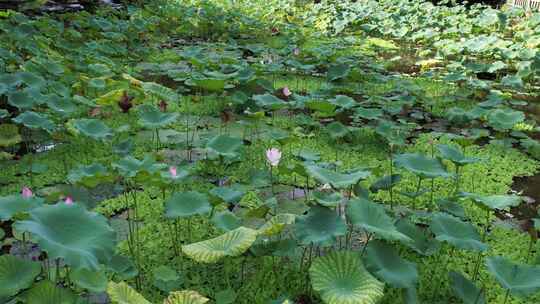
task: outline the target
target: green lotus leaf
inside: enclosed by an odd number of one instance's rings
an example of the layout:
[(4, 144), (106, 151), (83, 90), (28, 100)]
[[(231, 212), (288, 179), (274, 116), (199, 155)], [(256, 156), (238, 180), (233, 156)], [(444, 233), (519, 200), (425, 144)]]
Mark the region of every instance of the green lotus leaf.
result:
[(333, 140), (344, 138), (349, 132), (349, 131), (346, 126), (337, 121), (334, 121), (326, 126), (325, 129), (331, 137)]
[(450, 271), (449, 275), (452, 289), (454, 293), (458, 298), (462, 300), (464, 304), (484, 304), (486, 303), (484, 295), (482, 290), (475, 286), (474, 283), (469, 280), (459, 273), (454, 271)]
[(77, 109), (77, 105), (68, 98), (64, 97), (60, 97), (56, 95), (52, 95), (47, 101), (47, 105), (53, 110), (59, 114), (64, 115), (68, 115), (76, 111)]
[(160, 290), (165, 292), (169, 292), (178, 289), (183, 282), (182, 278), (180, 276), (177, 271), (167, 266), (159, 266), (153, 270), (153, 276), (154, 280), (153, 284)]
[(342, 193), (336, 192), (327, 192), (313, 191), (312, 195), (316, 202), (321, 205), (327, 207), (336, 207), (339, 203), (343, 201), (343, 195), (340, 194)]
[(113, 163), (113, 167), (118, 169), (123, 177), (133, 178), (139, 175), (148, 175), (157, 174), (166, 167), (166, 165), (157, 163), (153, 157), (149, 155), (145, 155), (144, 160), (139, 160), (129, 155), (115, 163)]
[(402, 146), (406, 144), (405, 140), (406, 140), (409, 132), (402, 127), (399, 126), (390, 121), (386, 120), (381, 120), (375, 129), (375, 132), (380, 135), (383, 139), (389, 143), (398, 146)]
[(540, 266), (535, 265), (535, 266), (514, 263), (506, 258), (499, 256), (492, 257), (487, 257), (486, 264), (489, 271), (497, 280), (501, 286), (507, 290), (509, 290), (512, 295), (521, 296), (526, 296), (537, 292), (540, 288)]
[(379, 119), (383, 115), (383, 111), (381, 109), (377, 108), (371, 108), (357, 107), (355, 110), (356, 115), (364, 119), (371, 120)]
[(0, 197), (0, 220), (5, 221), (12, 219), (15, 214), (23, 212), (27, 212), (33, 209), (43, 205), (44, 199), (34, 196), (25, 199), (21, 194), (16, 194), (3, 197)]
[(235, 229), (241, 226), (241, 219), (239, 218), (233, 213), (227, 210), (225, 211), (219, 212), (215, 214), (212, 218), (212, 221), (216, 227), (222, 230), (226, 231), (230, 231)]
[(519, 196), (515, 195), (493, 195), (485, 196), (472, 193), (462, 193), (461, 196), (467, 198), (469, 198), (485, 207), (485, 208), (501, 210), (507, 210), (511, 207), (515, 207), (520, 205), (523, 200), (523, 198)]
[(306, 167), (307, 172), (314, 178), (320, 182), (325, 184), (329, 184), (336, 188), (342, 189), (357, 184), (361, 180), (365, 179), (370, 175), (370, 171), (358, 170), (352, 170), (348, 172), (344, 173), (340, 173), (324, 168), (318, 166), (313, 164), (307, 164)]
[(258, 229), (260, 235), (270, 236), (278, 234), (282, 232), (286, 225), (290, 225), (295, 223), (296, 216), (293, 214), (282, 213), (274, 216), (268, 221), (264, 224)]
[(183, 291), (180, 291), (172, 292), (166, 300), (165, 298), (164, 304), (203, 304), (208, 303), (209, 299), (201, 295), (195, 291), (187, 290)]
[(475, 157), (467, 157), (457, 148), (449, 145), (445, 145), (441, 144), (437, 146), (439, 151), (444, 159), (446, 159), (452, 162), (457, 165), (462, 166), (480, 161), (480, 159)]
[(389, 190), (396, 185), (401, 181), (401, 175), (397, 174), (394, 174), (390, 176), (388, 175), (383, 177), (375, 181), (370, 187), (370, 191), (374, 193), (376, 193), (381, 190)]
[(193, 78), (195, 79), (192, 79), (193, 84), (198, 87), (211, 92), (220, 92), (224, 90), (226, 83), (225, 79), (203, 78), (197, 79)]
[(107, 287), (107, 293), (111, 299), (113, 304), (152, 304), (148, 301), (141, 295), (124, 282), (117, 283), (110, 281)]
[(38, 88), (43, 86), (46, 82), (46, 80), (38, 74), (26, 71), (21, 71), (16, 74), (16, 78), (22, 83), (23, 83), (29, 87), (34, 87)]
[(48, 255), (50, 259), (63, 258), (66, 264), (76, 268), (98, 269), (99, 264), (107, 264), (114, 251), (116, 235), (114, 231), (108, 224), (106, 218), (96, 213), (88, 211), (79, 204), (69, 205), (62, 203), (54, 205), (47, 205), (30, 210), (30, 219), (16, 222), (13, 226), (19, 231), (30, 232), (37, 240), (40, 246)]
[(155, 129), (163, 128), (177, 121), (178, 113), (165, 113), (161, 111), (157, 108), (153, 106), (147, 105), (146, 104), (138, 107), (139, 115), (139, 123), (143, 126), (148, 128)]
[(252, 98), (256, 103), (259, 107), (268, 109), (273, 110), (278, 110), (287, 107), (287, 103), (273, 95), (267, 93), (267, 94), (260, 95), (256, 95), (252, 96)]
[(474, 226), (469, 223), (464, 222), (454, 216), (442, 213), (438, 213), (433, 216), (430, 228), (435, 235), (437, 240), (441, 241), (445, 241), (460, 249), (476, 251), (484, 251), (488, 249), (487, 245), (481, 242), (479, 233), (477, 231)]
[(446, 170), (446, 169), (442, 163), (439, 159), (430, 158), (418, 153), (410, 154), (400, 154), (395, 157), (395, 162), (397, 166), (404, 168), (413, 173), (423, 178), (431, 178), (442, 177), (444, 178), (452, 176)]
[(349, 109), (355, 106), (356, 105), (356, 101), (352, 98), (348, 96), (344, 95), (337, 95), (335, 98), (330, 100), (330, 102), (338, 107), (345, 109)]
[(5, 254), (5, 255), (0, 256), (0, 299), (4, 297), (10, 297), (22, 290), (28, 288), (33, 284), (34, 280), (41, 272), (41, 265), (37, 262), (19, 259), (17, 257)]
[(180, 99), (180, 98), (176, 92), (169, 88), (154, 82), (144, 82), (143, 84), (142, 82), (142, 87), (145, 92), (146, 93), (154, 96), (169, 103), (177, 103)]
[(217, 197), (226, 203), (231, 204), (235, 204), (239, 202), (244, 195), (246, 193), (239, 187), (235, 187), (234, 185), (232, 186), (226, 186), (213, 188), (209, 193), (212, 195)]
[(8, 95), (8, 103), (13, 106), (16, 107), (21, 110), (32, 109), (36, 103), (36, 101), (35, 100), (27, 90), (23, 91), (16, 91), (9, 94)]
[(523, 112), (510, 109), (495, 109), (489, 113), (488, 117), (488, 121), (489, 125), (498, 130), (502, 131), (511, 129), (517, 124), (525, 120), (525, 116)]
[(456, 202), (453, 198), (441, 198), (436, 201), (440, 211), (442, 211), (455, 216), (462, 219), (466, 219), (465, 209), (464, 208), (461, 203)]
[(90, 270), (83, 268), (79, 268), (74, 270), (70, 273), (70, 278), (74, 284), (79, 287), (87, 290), (91, 292), (96, 293), (105, 292), (107, 288), (108, 279), (106, 274), (103, 270), (95, 271)]
[(69, 173), (68, 177), (68, 181), (73, 184), (79, 184), (89, 188), (93, 188), (101, 183), (108, 182), (112, 182), (112, 176), (108, 173), (106, 168), (102, 164), (97, 163), (86, 166), (80, 166)]
[(232, 137), (225, 135), (218, 135), (209, 140), (206, 146), (208, 150), (217, 154), (224, 157), (234, 157), (238, 156), (239, 151), (243, 144), (242, 139), (236, 137)]
[(312, 243), (318, 245), (324, 246), (333, 244), (337, 236), (345, 235), (347, 228), (346, 224), (342, 218), (338, 216), (336, 212), (328, 208), (316, 205), (310, 208), (307, 214), (297, 218), (294, 228), (295, 228), (295, 232), (300, 242), (305, 245), (309, 245)]
[(70, 304), (77, 303), (77, 296), (72, 293), (69, 289), (62, 288), (57, 286), (52, 282), (47, 280), (45, 280), (36, 284), (29, 290), (24, 294), (24, 298), (26, 299), (26, 303), (39, 304)]
[(227, 256), (231, 256), (232, 257), (241, 255), (254, 243), (258, 235), (258, 231), (244, 227), (240, 227), (215, 238), (200, 242), (182, 246), (182, 251), (189, 257), (197, 262), (206, 263), (214, 263)]
[(12, 146), (21, 142), (22, 138), (20, 134), (19, 133), (18, 126), (13, 124), (10, 124), (4, 123), (0, 125), (0, 147), (7, 147)]
[(229, 288), (215, 293), (216, 304), (230, 304), (235, 303), (235, 302), (237, 295), (235, 291), (231, 288)]
[(87, 136), (96, 140), (104, 140), (112, 136), (113, 134), (111, 129), (101, 121), (97, 119), (78, 119), (73, 122), (73, 126), (81, 133), (86, 136)]
[(178, 193), (173, 194), (165, 203), (166, 217), (171, 218), (178, 218), (189, 217), (194, 215), (205, 214), (210, 212), (212, 208), (207, 196), (201, 193), (193, 191)]
[(21, 124), (31, 129), (39, 129), (44, 130), (51, 133), (54, 129), (54, 124), (47, 118), (41, 114), (34, 112), (30, 111), (26, 111), (12, 120), (15, 122)]
[(122, 280), (127, 280), (136, 277), (138, 274), (138, 270), (136, 266), (133, 261), (129, 258), (124, 256), (118, 255), (113, 255), (111, 259), (107, 265), (108, 269), (110, 270)]
[(313, 289), (319, 292), (324, 303), (329, 304), (375, 304), (384, 296), (384, 284), (380, 282), (369, 273), (365, 268), (358, 254), (353, 252), (345, 251), (331, 251), (329, 254), (315, 259), (310, 268), (309, 273)]
[(378, 278), (392, 286), (398, 288), (413, 288), (418, 280), (418, 273), (416, 264), (403, 259), (399, 255), (391, 245), (378, 241), (369, 242), (364, 260), (365, 265), (368, 270)]
[(348, 65), (344, 64), (334, 64), (329, 67), (327, 73), (327, 77), (328, 81), (333, 81), (344, 78), (348, 76), (350, 72), (350, 68)]
[(411, 239), (397, 230), (394, 224), (394, 220), (386, 214), (386, 212), (383, 206), (375, 203), (363, 198), (357, 198), (349, 201), (346, 208), (346, 214), (351, 224), (357, 227), (361, 228), (382, 238), (388, 240), (397, 240), (406, 242), (410, 242)]

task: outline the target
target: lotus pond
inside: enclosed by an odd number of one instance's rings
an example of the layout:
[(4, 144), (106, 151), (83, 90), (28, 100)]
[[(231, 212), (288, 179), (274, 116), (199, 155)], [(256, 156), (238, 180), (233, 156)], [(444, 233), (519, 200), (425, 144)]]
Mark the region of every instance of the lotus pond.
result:
[(379, 303), (540, 303), (540, 256), (538, 243), (540, 188), (540, 147), (537, 115), (540, 108), (540, 14), (513, 8), (494, 9), (486, 6), (435, 5), (418, 0), (290, 1), (159, 0), (86, 11), (44, 14), (34, 11), (3, 11), (0, 16), (0, 303), (58, 304), (83, 303), (173, 304), (286, 303), (366, 304)]

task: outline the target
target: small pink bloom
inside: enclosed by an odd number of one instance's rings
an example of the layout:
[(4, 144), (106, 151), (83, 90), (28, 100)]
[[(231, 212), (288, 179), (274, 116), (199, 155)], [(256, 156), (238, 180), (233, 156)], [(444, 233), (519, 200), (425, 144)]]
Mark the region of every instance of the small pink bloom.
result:
[(276, 166), (279, 164), (282, 154), (280, 150), (276, 148), (272, 148), (266, 151), (266, 155), (267, 159), (271, 166), (275, 167)]
[(293, 54), (296, 56), (298, 56), (300, 53), (300, 49), (298, 48), (294, 48), (293, 50)]
[(177, 168), (173, 166), (169, 168), (169, 173), (170, 173), (172, 177), (177, 177)]
[(285, 97), (289, 97), (291, 94), (292, 96), (292, 94), (288, 87), (284, 87), (282, 90), (282, 92)]
[(66, 205), (73, 205), (73, 203), (74, 203), (72, 198), (71, 196), (67, 196), (65, 199), (65, 201), (64, 201)]
[(22, 197), (25, 198), (29, 198), (33, 196), (33, 193), (30, 188), (26, 187), (23, 187), (22, 190)]

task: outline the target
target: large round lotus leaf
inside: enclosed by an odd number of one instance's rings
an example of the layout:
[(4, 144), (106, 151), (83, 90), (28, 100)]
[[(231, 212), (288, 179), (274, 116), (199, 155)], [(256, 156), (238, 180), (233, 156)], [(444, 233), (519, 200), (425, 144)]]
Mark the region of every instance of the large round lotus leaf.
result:
[(381, 109), (377, 108), (371, 108), (357, 107), (355, 110), (356, 115), (364, 119), (373, 120), (378, 119), (383, 115), (383, 111)]
[(52, 132), (54, 128), (54, 124), (47, 118), (41, 114), (34, 112), (30, 111), (26, 111), (12, 120), (15, 122), (21, 124), (31, 129), (40, 129), (44, 130), (48, 132)]
[(481, 242), (480, 236), (475, 227), (468, 223), (464, 222), (453, 216), (442, 213), (438, 213), (433, 216), (430, 228), (435, 235), (437, 240), (442, 241), (446, 241), (460, 249), (478, 251), (484, 251), (488, 249), (487, 245)]
[(45, 280), (36, 284), (29, 290), (24, 294), (24, 298), (26, 299), (26, 303), (39, 304), (70, 304), (77, 303), (78, 297), (74, 294), (68, 289), (62, 288), (57, 286), (49, 280)]
[(166, 113), (162, 112), (154, 106), (147, 105), (143, 105), (138, 108), (139, 112), (140, 122), (142, 126), (153, 129), (157, 129), (165, 127), (175, 122), (178, 117), (178, 113)]
[(113, 167), (118, 169), (123, 176), (131, 178), (137, 176), (137, 174), (144, 172), (149, 174), (153, 174), (158, 172), (166, 168), (166, 165), (164, 164), (157, 163), (155, 159), (152, 156), (146, 155), (143, 160), (139, 160), (131, 156), (127, 156), (117, 162), (113, 164)]
[(347, 77), (350, 72), (350, 67), (346, 64), (334, 64), (336, 65), (331, 65), (328, 69), (327, 74), (327, 78), (329, 81), (333, 81)]
[(356, 101), (352, 98), (348, 96), (344, 95), (337, 95), (335, 98), (330, 100), (330, 102), (338, 107), (346, 109), (349, 109), (355, 106), (356, 105)]
[(345, 173), (340, 173), (324, 168), (314, 165), (307, 165), (306, 169), (309, 174), (320, 182), (325, 184), (329, 184), (336, 188), (346, 188), (357, 183), (361, 180), (365, 179), (370, 175), (370, 171), (356, 170)]
[(485, 304), (485, 298), (483, 292), (469, 280), (459, 273), (452, 270), (449, 274), (452, 289), (455, 295), (462, 300), (464, 304)]
[(337, 121), (336, 121), (327, 125), (325, 128), (328, 133), (334, 140), (342, 138), (346, 136), (349, 132), (349, 131), (346, 126)]
[(16, 194), (3, 197), (0, 197), (0, 220), (5, 221), (10, 220), (15, 214), (23, 212), (27, 212), (33, 209), (43, 205), (44, 199), (34, 196), (25, 199), (21, 194)]
[(143, 90), (147, 93), (157, 97), (160, 99), (164, 100), (169, 103), (176, 103), (180, 100), (178, 94), (171, 89), (157, 83), (151, 82), (143, 82), (142, 85)]
[(225, 88), (226, 82), (224, 79), (200, 78), (202, 79), (192, 79), (192, 81), (196, 86), (208, 91), (215, 92), (221, 92)]
[(272, 110), (276, 110), (287, 107), (287, 103), (271, 94), (264, 94), (262, 95), (254, 95), (252, 98), (256, 103), (259, 107), (268, 109)]
[(505, 289), (509, 290), (511, 294), (518, 296), (525, 296), (537, 292), (540, 288), (540, 266), (534, 266), (514, 263), (501, 256), (497, 256), (493, 257), (487, 257), (486, 264), (489, 271)]
[(302, 244), (307, 245), (311, 244), (311, 243), (324, 246), (333, 244), (337, 236), (345, 235), (347, 228), (346, 224), (342, 218), (338, 216), (336, 212), (328, 208), (320, 206), (312, 206), (306, 215), (298, 217), (295, 226), (295, 233)]
[(403, 259), (399, 255), (391, 245), (383, 243), (379, 241), (369, 242), (369, 245), (366, 249), (366, 254), (364, 260), (367, 269), (378, 278), (396, 288), (413, 288), (418, 280), (418, 273), (416, 264)]
[(231, 204), (238, 203), (244, 195), (246, 191), (244, 191), (238, 187), (230, 186), (219, 187), (213, 188), (210, 192), (210, 194), (219, 198), (225, 202)]
[(210, 212), (212, 208), (207, 196), (199, 192), (189, 191), (190, 192), (177, 193), (173, 194), (165, 203), (166, 216), (169, 218), (176, 218), (189, 217), (194, 215), (203, 214)]
[(207, 142), (206, 148), (210, 151), (222, 156), (227, 157), (234, 157), (238, 155), (238, 150), (242, 147), (243, 143), (242, 139), (236, 137), (232, 137), (225, 135), (219, 135), (214, 137)]
[(395, 157), (395, 164), (400, 167), (402, 167), (419, 176), (423, 178), (447, 177), (452, 176), (446, 170), (440, 159), (430, 158), (422, 154), (415, 153), (413, 154), (408, 153), (406, 154), (400, 154)]
[(420, 254), (428, 256), (438, 251), (440, 247), (440, 243), (436, 241), (431, 237), (431, 233), (419, 227), (406, 219), (399, 219), (395, 225), (397, 230), (405, 235), (413, 241), (403, 243), (414, 250)]
[(462, 193), (462, 196), (469, 198), (478, 203), (482, 204), (482, 206), (491, 209), (506, 210), (510, 207), (515, 207), (519, 205), (523, 201), (522, 197), (515, 195), (492, 195), (486, 196), (470, 193)]
[(317, 191), (313, 192), (313, 197), (317, 203), (323, 206), (328, 207), (334, 207), (338, 205), (343, 200), (343, 196), (338, 192), (322, 192)]
[(312, 264), (309, 270), (312, 286), (315, 291), (319, 292), (324, 303), (329, 304), (375, 304), (384, 296), (384, 284), (380, 282), (369, 273), (364, 267), (358, 254), (353, 252), (343, 251), (332, 251), (328, 255), (317, 258)]
[(64, 115), (68, 115), (76, 111), (77, 109), (77, 105), (72, 101), (68, 98), (64, 97), (60, 97), (56, 95), (52, 95), (47, 101), (47, 105), (53, 110), (59, 114)]
[(15, 295), (21, 290), (28, 288), (33, 284), (34, 280), (41, 271), (41, 267), (40, 263), (20, 259), (14, 256), (8, 255), (2, 255), (0, 258), (0, 299), (3, 297), (9, 297)]
[(351, 224), (355, 226), (363, 229), (384, 239), (391, 240), (398, 240), (406, 242), (410, 242), (412, 240), (407, 236), (398, 231), (394, 225), (394, 221), (391, 217), (387, 215), (383, 206), (362, 198), (353, 199), (348, 202), (346, 209), (346, 214)]
[(182, 251), (193, 260), (204, 263), (214, 263), (227, 256), (238, 256), (244, 253), (255, 241), (259, 231), (244, 227), (240, 227), (228, 232), (218, 237), (197, 243), (182, 246)]
[(226, 231), (230, 231), (235, 229), (241, 226), (241, 219), (239, 218), (233, 213), (227, 210), (225, 211), (219, 212), (215, 214), (212, 218), (212, 221), (216, 227), (222, 230)]
[(524, 113), (520, 111), (516, 111), (511, 109), (496, 109), (489, 113), (488, 118), (488, 124), (494, 128), (498, 130), (507, 130), (511, 129), (518, 123), (524, 121), (525, 117)]
[(282, 232), (285, 226), (289, 225), (294, 224), (296, 217), (294, 214), (281, 213), (283, 214), (278, 214), (274, 216), (268, 221), (264, 224), (258, 229), (261, 235), (270, 236), (278, 234)]
[(101, 121), (97, 119), (79, 119), (73, 122), (74, 127), (80, 132), (86, 136), (90, 137), (97, 140), (103, 140), (107, 138), (112, 136), (112, 132), (110, 128)]
[(108, 281), (107, 276), (104, 271), (92, 271), (84, 268), (80, 268), (72, 271), (70, 275), (70, 279), (79, 287), (87, 290), (94, 293), (98, 293), (106, 291)]
[(36, 103), (34, 98), (32, 97), (28, 91), (16, 91), (9, 94), (8, 95), (8, 103), (13, 106), (16, 107), (21, 110), (27, 109), (31, 109), (35, 104)]
[(97, 163), (86, 166), (80, 166), (69, 173), (68, 177), (68, 181), (73, 184), (79, 184), (89, 188), (94, 188), (99, 184), (105, 182), (111, 182), (112, 180), (111, 176), (107, 173), (107, 169), (102, 165)]
[(450, 160), (453, 163), (461, 166), (473, 163), (480, 161), (480, 159), (475, 157), (466, 157), (458, 148), (448, 145), (444, 145), (442, 144), (437, 146), (439, 151), (444, 159)]
[(155, 287), (164, 292), (168, 292), (179, 289), (179, 287), (183, 282), (183, 280), (175, 269), (173, 269), (170, 267), (162, 265), (152, 270), (154, 279), (153, 283)]
[(114, 251), (116, 235), (114, 231), (108, 224), (106, 218), (96, 213), (88, 211), (78, 204), (70, 205), (59, 203), (55, 205), (48, 205), (30, 210), (30, 219), (16, 222), (14, 226), (17, 230), (30, 232), (37, 240), (40, 246), (48, 255), (50, 259), (62, 258), (67, 265), (77, 268), (97, 269), (100, 263), (104, 264), (108, 262)]
[(396, 185), (401, 181), (401, 175), (397, 174), (390, 175), (388, 175), (381, 178), (375, 181), (370, 187), (370, 191), (374, 193), (376, 193), (381, 190), (389, 190)]
[(107, 265), (108, 269), (110, 269), (117, 276), (122, 280), (127, 280), (136, 277), (138, 274), (138, 270), (136, 266), (130, 258), (124, 256), (118, 255), (114, 255), (111, 259)]
[(0, 147), (7, 147), (12, 146), (21, 142), (22, 138), (20, 134), (19, 133), (18, 126), (13, 124), (10, 124), (4, 123), (0, 125)]
[(203, 304), (208, 303), (209, 299), (201, 295), (195, 291), (187, 290), (183, 291), (178, 291), (170, 293), (168, 298), (164, 300), (164, 304)]
[(152, 304), (148, 301), (141, 295), (124, 282), (116, 283), (112, 281), (108, 283), (107, 289), (107, 293), (112, 301), (113, 304)]

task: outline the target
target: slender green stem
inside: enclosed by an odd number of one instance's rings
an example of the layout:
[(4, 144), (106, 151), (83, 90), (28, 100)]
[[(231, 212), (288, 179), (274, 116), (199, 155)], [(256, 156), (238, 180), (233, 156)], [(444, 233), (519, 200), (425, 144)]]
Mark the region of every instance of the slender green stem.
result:
[(502, 304), (506, 304), (509, 297), (510, 290), (508, 289), (505, 294), (504, 303)]

